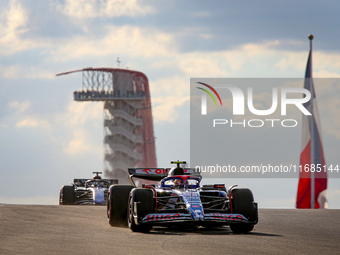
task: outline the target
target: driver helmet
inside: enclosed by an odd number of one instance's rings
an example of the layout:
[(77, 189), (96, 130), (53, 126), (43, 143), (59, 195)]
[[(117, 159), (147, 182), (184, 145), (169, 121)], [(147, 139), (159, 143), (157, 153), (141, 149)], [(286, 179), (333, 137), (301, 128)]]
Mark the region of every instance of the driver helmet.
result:
[(175, 187), (179, 188), (183, 188), (184, 186), (184, 181), (180, 179), (176, 179), (174, 182)]
[(184, 171), (183, 168), (179, 167), (173, 167), (175, 168), (171, 168), (168, 174), (168, 176), (183, 175), (184, 175)]

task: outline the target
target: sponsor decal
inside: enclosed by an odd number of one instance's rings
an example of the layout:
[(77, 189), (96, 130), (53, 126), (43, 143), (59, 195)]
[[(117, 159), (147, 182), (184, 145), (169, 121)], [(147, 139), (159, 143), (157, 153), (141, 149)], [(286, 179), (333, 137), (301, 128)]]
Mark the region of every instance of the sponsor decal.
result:
[(198, 197), (199, 195), (195, 192), (187, 192), (183, 194), (187, 197)]
[(148, 172), (152, 172), (151, 171), (150, 169), (143, 169), (145, 170), (141, 170), (144, 172), (148, 174), (150, 173)]
[[(135, 170), (136, 175), (137, 174), (167, 174), (170, 169), (171, 168), (139, 168)], [(195, 169), (185, 168), (184, 171), (186, 173), (195, 173)]]
[(93, 193), (93, 201), (96, 203), (103, 203), (105, 202), (104, 197), (104, 189), (94, 188), (96, 189), (92, 189)]
[(247, 221), (242, 215), (236, 214), (228, 214), (230, 215), (224, 214), (212, 213), (212, 217), (216, 219), (232, 221)]
[(176, 214), (150, 214), (146, 216), (146, 219), (144, 218), (147, 222), (154, 221), (172, 220), (175, 220), (180, 218), (180, 214), (178, 213)]
[(138, 173), (141, 174), (166, 174), (167, 172), (167, 170), (165, 169), (152, 169), (147, 168), (143, 169), (136, 169), (135, 173), (136, 171), (137, 175)]

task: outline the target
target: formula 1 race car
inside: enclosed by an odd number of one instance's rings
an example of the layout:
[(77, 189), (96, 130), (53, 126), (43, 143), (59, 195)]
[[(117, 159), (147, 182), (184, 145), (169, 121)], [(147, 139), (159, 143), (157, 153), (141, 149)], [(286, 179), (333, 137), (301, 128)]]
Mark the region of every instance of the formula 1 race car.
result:
[[(257, 205), (254, 201), (252, 192), (248, 189), (244, 188), (235, 188), (237, 185), (230, 187), (227, 191), (224, 184), (204, 185), (200, 186), (201, 178), (198, 169), (182, 168), (180, 166), (183, 162), (178, 161), (170, 163), (176, 163), (177, 167), (172, 169), (164, 168), (129, 168), (129, 178), (133, 186), (129, 185), (114, 185), (110, 187), (107, 202), (107, 215), (110, 226), (123, 226), (127, 224), (130, 229), (135, 232), (149, 232), (153, 226), (158, 225), (170, 227), (175, 226), (193, 226), (216, 227), (225, 225), (229, 225), (231, 229), (234, 233), (246, 233), (252, 230), (254, 226), (258, 221), (258, 212)], [(158, 181), (157, 185), (151, 184), (153, 181)]]
[(59, 205), (106, 205), (107, 196), (109, 187), (114, 184), (118, 184), (118, 180), (114, 179), (103, 179), (98, 175), (103, 173), (101, 172), (92, 172), (96, 175), (91, 179), (75, 179), (71, 185), (65, 185), (60, 189), (59, 200)]

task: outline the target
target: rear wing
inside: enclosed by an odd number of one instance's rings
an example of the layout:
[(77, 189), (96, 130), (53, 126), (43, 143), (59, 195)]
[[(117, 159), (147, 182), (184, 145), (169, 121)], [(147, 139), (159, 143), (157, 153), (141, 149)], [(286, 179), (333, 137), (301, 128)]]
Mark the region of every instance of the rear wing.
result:
[[(79, 187), (84, 187), (86, 182), (90, 180), (93, 180), (91, 179), (74, 179), (73, 184), (74, 184)], [(118, 184), (118, 179), (99, 179), (102, 181), (106, 181), (109, 183), (109, 187), (110, 186), (114, 184)], [(98, 181), (100, 180), (98, 179), (97, 179)]]
[[(171, 168), (130, 168), (128, 169), (130, 178), (134, 177), (149, 180), (155, 181), (159, 181), (168, 176), (168, 172), (169, 172)], [(184, 175), (191, 175), (201, 177), (199, 168), (183, 168), (184, 172)]]

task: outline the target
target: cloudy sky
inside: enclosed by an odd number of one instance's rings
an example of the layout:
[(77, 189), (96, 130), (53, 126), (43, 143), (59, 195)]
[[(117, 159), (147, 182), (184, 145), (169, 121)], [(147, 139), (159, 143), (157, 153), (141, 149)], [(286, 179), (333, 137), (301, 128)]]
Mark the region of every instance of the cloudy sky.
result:
[[(57, 204), (59, 188), (77, 177), (90, 177), (92, 172), (103, 169), (103, 103), (77, 103), (72, 100), (72, 92), (81, 88), (81, 73), (58, 77), (56, 73), (89, 67), (117, 67), (117, 56), (121, 61), (120, 67), (141, 71), (148, 76), (151, 90), (158, 162), (159, 167), (169, 167), (169, 160), (188, 159), (190, 155), (189, 102), (190, 94), (189, 90), (190, 78), (196, 77), (217, 78), (254, 78), (258, 77), (303, 78), (309, 47), (308, 34), (313, 33), (315, 37), (313, 44), (314, 53), (313, 60), (314, 77), (327, 78), (340, 78), (339, 17), (340, 4), (336, 1), (250, 1), (198, 1), (76, 0), (0, 0), (0, 169), (2, 184), (0, 188), (0, 203), (30, 203)], [(326, 159), (330, 157), (334, 165), (339, 154), (340, 134), (340, 86), (335, 86), (316, 87), (316, 92), (320, 99), (319, 103)], [(283, 180), (256, 180), (236, 180), (252, 188), (261, 207), (272, 208), (294, 208), (297, 179)], [(330, 208), (340, 208), (340, 179), (330, 179), (328, 197)], [(226, 180), (227, 186), (234, 184), (235, 180)], [(300, 148), (300, 137), (295, 145)], [(279, 159), (281, 155), (270, 155)]]

